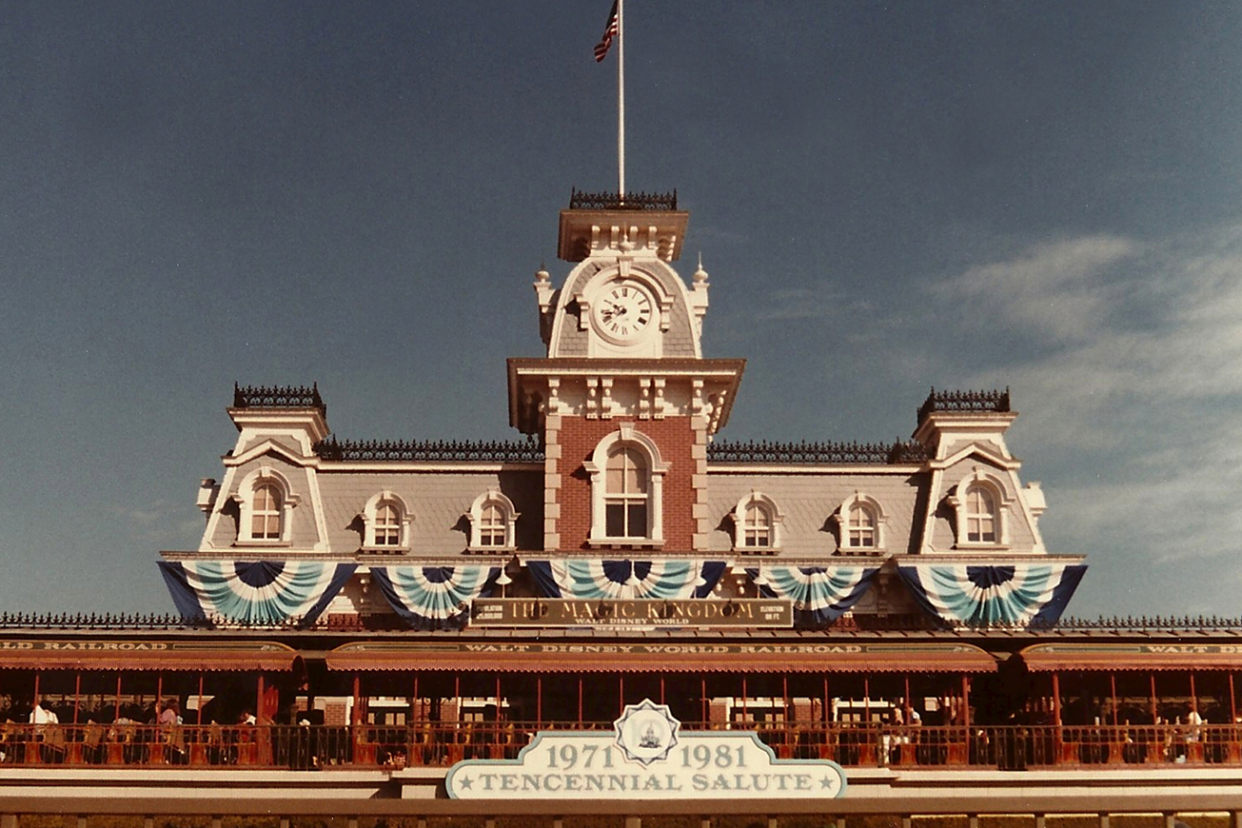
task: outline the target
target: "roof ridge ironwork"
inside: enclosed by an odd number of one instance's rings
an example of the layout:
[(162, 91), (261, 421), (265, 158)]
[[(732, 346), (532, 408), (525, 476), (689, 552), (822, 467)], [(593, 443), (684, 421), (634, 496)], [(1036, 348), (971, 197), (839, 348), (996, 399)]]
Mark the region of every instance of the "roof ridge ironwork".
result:
[(543, 462), (544, 448), (532, 438), (525, 441), (505, 440), (340, 440), (333, 435), (313, 446), (316, 455), (322, 459), (338, 461), (379, 461), (390, 462), (409, 461), (442, 462)]
[(677, 190), (664, 194), (643, 192), (633, 193), (595, 192), (595, 193), (579, 191), (575, 188), (571, 190), (570, 210), (622, 210), (645, 211), (677, 211)]
[(976, 413), (1005, 413), (1011, 411), (1010, 388), (987, 390), (944, 390), (938, 391), (932, 386), (930, 393), (918, 411), (918, 422), (922, 423), (928, 415), (935, 412)]
[(315, 381), (311, 387), (301, 386), (241, 386), (235, 381), (233, 407), (242, 409), (249, 408), (317, 408), (325, 418), (327, 408), (320, 395)]
[(899, 439), (892, 443), (842, 442), (809, 442), (805, 440), (795, 442), (767, 441), (716, 441), (707, 446), (708, 461), (720, 462), (764, 462), (890, 465), (925, 462), (929, 457), (927, 447), (916, 441), (903, 441)]

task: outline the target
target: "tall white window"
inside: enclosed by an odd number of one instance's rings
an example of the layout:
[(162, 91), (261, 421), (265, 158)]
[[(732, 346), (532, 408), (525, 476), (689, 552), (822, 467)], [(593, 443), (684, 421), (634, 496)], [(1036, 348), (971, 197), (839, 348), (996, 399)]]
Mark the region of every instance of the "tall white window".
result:
[(264, 466), (253, 470), (242, 479), (232, 499), (239, 507), (238, 543), (282, 544), (290, 542), (292, 510), (298, 503), (298, 498), (292, 494), (288, 480), (272, 467)]
[(395, 502), (386, 500), (381, 502), (376, 509), (375, 522), (375, 546), (386, 547), (395, 547), (400, 545), (401, 535), (401, 510)]
[(633, 447), (622, 445), (610, 452), (607, 463), (605, 499), (605, 512), (606, 534), (611, 537), (622, 538), (645, 538), (648, 534), (648, 506), (649, 484), (647, 467), (642, 454)]
[(744, 514), (742, 527), (743, 545), (747, 547), (767, 547), (771, 545), (772, 529), (771, 517), (766, 508), (757, 502), (752, 502), (747, 507)]
[(966, 500), (966, 522), (967, 540), (971, 542), (996, 543), (996, 503), (993, 494), (987, 489), (978, 485), (968, 488)]
[(876, 546), (876, 520), (874, 510), (867, 504), (860, 502), (855, 502), (849, 509), (847, 528), (849, 546), (853, 548), (867, 548)]
[(734, 524), (734, 548), (743, 551), (773, 550), (780, 547), (780, 527), (784, 516), (770, 497), (757, 491), (752, 491), (741, 499), (736, 505), (732, 513)]
[(885, 550), (885, 526), (888, 519), (878, 501), (864, 493), (855, 493), (842, 504), (836, 515), (839, 524), (840, 548), (849, 551), (857, 550), (867, 554), (875, 554)]
[(955, 490), (947, 499), (955, 511), (957, 546), (967, 548), (974, 546), (1006, 546), (1010, 543), (1007, 516), (1012, 499), (1008, 494), (1004, 483), (1000, 478), (981, 469), (977, 468), (958, 484)]
[(477, 497), (467, 515), (471, 525), (470, 549), (482, 552), (508, 550), (516, 547), (515, 528), (518, 515), (511, 500), (503, 494), (494, 490), (490, 490)]
[(387, 552), (405, 551), (410, 545), (410, 528), (413, 518), (411, 511), (403, 499), (392, 491), (382, 491), (372, 496), (365, 505), (360, 515), (364, 527), (362, 547)]
[(252, 500), (251, 521), (251, 540), (280, 540), (282, 536), (282, 492), (275, 483), (263, 483), (255, 487)]
[(602, 439), (584, 465), (591, 482), (591, 525), (589, 541), (597, 545), (621, 544), (659, 546), (663, 541), (662, 502), (663, 479), (670, 465), (662, 460), (656, 443), (629, 423), (622, 423), (618, 430)]

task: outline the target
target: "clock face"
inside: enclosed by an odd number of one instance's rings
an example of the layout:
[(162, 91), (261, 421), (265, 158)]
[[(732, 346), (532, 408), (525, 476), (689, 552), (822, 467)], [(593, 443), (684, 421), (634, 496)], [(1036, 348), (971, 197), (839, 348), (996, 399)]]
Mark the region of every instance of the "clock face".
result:
[(655, 317), (656, 311), (654, 300), (648, 291), (634, 282), (623, 281), (614, 283), (592, 301), (592, 317), (597, 331), (605, 338), (617, 343), (631, 343), (649, 330)]

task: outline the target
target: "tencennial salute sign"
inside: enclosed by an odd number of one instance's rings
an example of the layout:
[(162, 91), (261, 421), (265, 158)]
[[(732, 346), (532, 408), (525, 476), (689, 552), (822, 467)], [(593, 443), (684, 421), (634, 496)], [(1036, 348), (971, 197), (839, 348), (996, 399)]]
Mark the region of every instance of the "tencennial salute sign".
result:
[(837, 763), (827, 760), (778, 759), (753, 731), (683, 731), (667, 706), (646, 700), (640, 704), (627, 706), (611, 732), (542, 731), (512, 760), (465, 760), (451, 767), (446, 779), (447, 794), (454, 799), (566, 799), (586, 796), (649, 799), (837, 798), (845, 794), (846, 774)]

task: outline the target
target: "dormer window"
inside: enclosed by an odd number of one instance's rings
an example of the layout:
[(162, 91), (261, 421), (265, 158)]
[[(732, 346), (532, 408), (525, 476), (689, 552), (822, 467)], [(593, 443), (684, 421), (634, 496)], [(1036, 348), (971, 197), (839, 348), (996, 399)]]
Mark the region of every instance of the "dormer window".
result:
[(400, 518), (400, 510), (396, 503), (389, 501), (381, 501), (376, 510), (374, 534), (375, 534), (375, 547), (400, 546), (401, 523)]
[(753, 490), (740, 500), (733, 511), (735, 549), (739, 551), (749, 551), (774, 550), (780, 548), (780, 526), (783, 520), (783, 515), (769, 496)]
[(412, 512), (402, 498), (390, 491), (383, 491), (372, 496), (367, 502), (360, 516), (363, 523), (363, 548), (384, 552), (396, 552), (408, 550), (410, 543), (410, 527), (413, 520)]
[(1004, 485), (1000, 479), (976, 467), (956, 488), (947, 500), (955, 511), (957, 544), (958, 548), (1008, 546), (1010, 542), (1007, 517), (1011, 499), (1007, 497)]
[(513, 550), (516, 546), (516, 521), (518, 514), (511, 500), (500, 492), (490, 490), (477, 497), (467, 515), (471, 524), (471, 534), (469, 548), (473, 551), (487, 552)]
[(619, 430), (605, 437), (596, 447), (591, 458), (584, 465), (591, 479), (591, 526), (589, 540), (594, 545), (636, 545), (659, 546), (663, 541), (662, 506), (663, 480), (669, 465), (662, 461), (656, 442), (629, 424), (622, 424)]
[(289, 542), (292, 511), (298, 499), (290, 493), (288, 481), (272, 468), (265, 466), (246, 475), (240, 483), (237, 492), (233, 497), (239, 508), (238, 543), (280, 544)]
[(860, 493), (855, 493), (842, 504), (836, 516), (840, 527), (840, 541), (839, 545), (842, 550), (863, 552), (867, 554), (882, 552), (885, 547), (885, 527), (887, 518), (878, 501), (867, 495)]
[(985, 487), (975, 485), (968, 489), (966, 501), (967, 542), (978, 543), (996, 543), (997, 510), (994, 496)]
[(251, 523), (251, 538), (255, 540), (279, 540), (282, 534), (281, 529), (282, 525), (281, 510), (282, 493), (275, 484), (265, 483), (256, 488), (253, 495)]

